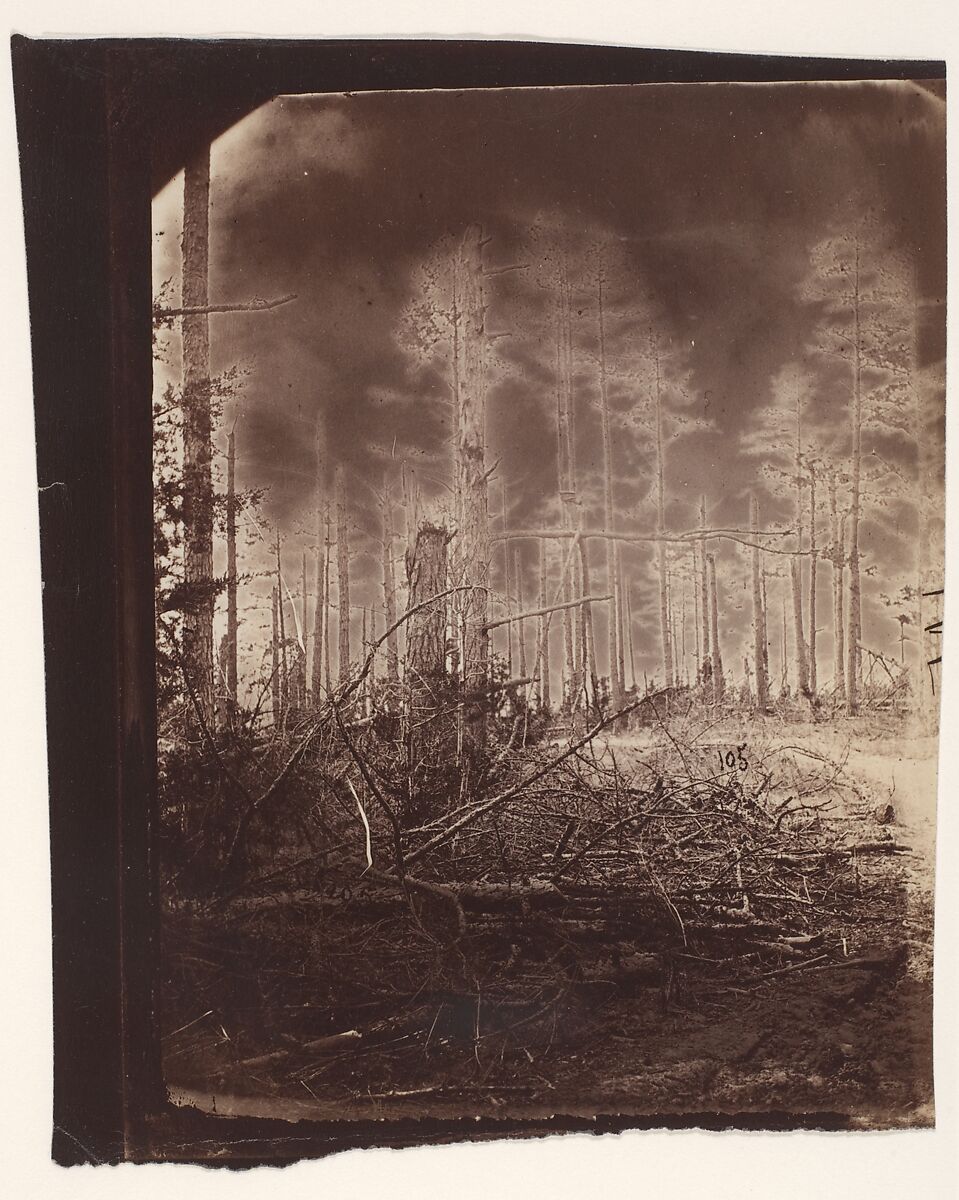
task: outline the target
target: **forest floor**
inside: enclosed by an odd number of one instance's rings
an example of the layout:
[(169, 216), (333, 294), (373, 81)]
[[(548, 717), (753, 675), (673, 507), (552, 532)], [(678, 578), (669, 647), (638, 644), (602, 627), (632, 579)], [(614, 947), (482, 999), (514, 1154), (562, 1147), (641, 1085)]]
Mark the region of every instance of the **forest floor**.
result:
[[(401, 935), (389, 915), (336, 928), (343, 918), (322, 893), (303, 888), (262, 897), (254, 907), (208, 919), (199, 911), (165, 918), (167, 1012), (163, 1069), (172, 1101), (219, 1114), (323, 1121), (427, 1117), (761, 1114), (788, 1125), (791, 1118), (875, 1129), (932, 1124), (932, 943), (937, 742), (879, 718), (805, 725), (731, 718), (697, 734), (694, 751), (706, 761), (734, 749), (750, 769), (757, 745), (764, 755), (786, 748), (839, 763), (853, 786), (841, 817), (862, 828), (861, 839), (891, 836), (904, 851), (862, 858), (855, 866), (858, 906), (823, 929), (822, 954), (728, 970), (724, 960), (703, 958), (687, 972), (681, 954), (666, 961), (645, 954), (642, 929), (627, 949), (640, 965), (626, 986), (549, 956), (528, 966), (520, 984), (508, 935), (478, 978), (446, 993), (386, 976), (377, 951)], [(656, 728), (608, 737), (605, 745), (627, 766), (663, 743)], [(324, 956), (346, 940), (353, 955), (347, 978), (323, 968)]]

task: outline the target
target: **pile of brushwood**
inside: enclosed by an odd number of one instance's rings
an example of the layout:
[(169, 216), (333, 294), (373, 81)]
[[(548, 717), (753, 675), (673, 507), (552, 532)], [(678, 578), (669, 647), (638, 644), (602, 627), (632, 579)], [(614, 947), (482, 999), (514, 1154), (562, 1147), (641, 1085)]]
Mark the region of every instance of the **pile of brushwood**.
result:
[[(482, 1080), (557, 1044), (585, 1046), (605, 1004), (624, 998), (657, 1011), (695, 1005), (798, 972), (854, 968), (857, 980), (895, 971), (902, 949), (882, 933), (903, 905), (897, 862), (904, 852), (884, 814), (854, 790), (839, 762), (802, 747), (752, 747), (730, 767), (708, 742), (708, 728), (659, 720), (659, 734), (640, 750), (606, 737), (615, 722), (606, 716), (556, 742), (541, 728), (534, 737), (522, 708), (504, 711), (477, 752), (454, 724), (417, 746), (415, 763), (400, 719), (362, 717), (346, 696), (284, 731), (199, 742), (185, 781), (181, 754), (165, 764), (167, 831), (163, 944), (166, 1078), (247, 1088), (387, 1096), (425, 1093), (465, 1066)], [(192, 824), (181, 794), (187, 786), (202, 787), (207, 801)]]

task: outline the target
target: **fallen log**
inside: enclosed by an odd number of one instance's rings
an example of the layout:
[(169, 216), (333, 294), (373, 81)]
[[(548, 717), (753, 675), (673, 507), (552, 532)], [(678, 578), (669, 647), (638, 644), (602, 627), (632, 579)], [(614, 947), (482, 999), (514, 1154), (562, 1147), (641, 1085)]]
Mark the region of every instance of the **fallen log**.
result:
[(311, 1057), (321, 1057), (327, 1054), (335, 1054), (354, 1043), (362, 1039), (363, 1035), (360, 1031), (354, 1029), (323, 1037), (238, 1061), (229, 1064), (229, 1070), (254, 1069), (284, 1061), (294, 1054), (305, 1054)]

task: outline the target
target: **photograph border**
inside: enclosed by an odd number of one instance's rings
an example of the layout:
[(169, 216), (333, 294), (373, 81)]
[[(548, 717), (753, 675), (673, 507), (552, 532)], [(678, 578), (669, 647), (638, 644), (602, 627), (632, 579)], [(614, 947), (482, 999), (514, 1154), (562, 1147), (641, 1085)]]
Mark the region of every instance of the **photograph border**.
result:
[(406, 40), (154, 39), (50, 40), (13, 37), (12, 50), (26, 238), (39, 484), (51, 843), (54, 998), (54, 1161), (63, 1165), (155, 1160), (250, 1166), (324, 1155), (359, 1146), (404, 1146), (587, 1130), (598, 1133), (637, 1129), (845, 1129), (842, 1114), (695, 1114), (655, 1117), (301, 1122), (212, 1117), (168, 1104), (160, 1072), (157, 965), (159, 952), (156, 858), (156, 751), (153, 593), (151, 199), (202, 141), (211, 141), (256, 107), (279, 94), (620, 84), (904, 79), (945, 80), (943, 61), (807, 58), (508, 41)]

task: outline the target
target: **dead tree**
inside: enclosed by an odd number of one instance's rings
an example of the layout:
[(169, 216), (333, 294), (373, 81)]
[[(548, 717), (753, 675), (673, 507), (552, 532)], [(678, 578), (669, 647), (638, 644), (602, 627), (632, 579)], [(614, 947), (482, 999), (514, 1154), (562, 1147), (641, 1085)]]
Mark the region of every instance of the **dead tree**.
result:
[(225, 637), (225, 663), (224, 668), (227, 700), (226, 709), (228, 718), (231, 722), (235, 717), (238, 700), (238, 669), (237, 548), (236, 544), (237, 512), (235, 481), (236, 447), (234, 426), (229, 435), (228, 443), (227, 497), (226, 502), (227, 572), (227, 629)]
[(314, 705), (319, 703), (322, 684), (324, 643), (328, 635), (324, 577), (326, 568), (323, 544), (324, 532), (323, 524), (326, 495), (325, 481), (327, 462), (323, 417), (317, 419), (315, 436), (316, 508), (317, 531), (316, 570), (316, 598), (314, 616), (313, 644), (311, 680)]
[(280, 671), (279, 648), (278, 601), (278, 590), (275, 584), (272, 589), (272, 659), (271, 692), (273, 723), (275, 727), (279, 727), (281, 719)]
[(845, 655), (844, 644), (844, 595), (843, 580), (845, 560), (843, 523), (838, 509), (836, 472), (830, 472), (829, 481), (831, 532), (831, 543), (830, 560), (832, 568), (833, 596), (834, 656), (834, 692), (841, 702), (846, 703)]
[[(454, 393), (457, 423), (456, 432), (455, 480), (456, 512), (465, 584), (471, 589), (462, 595), (464, 635), (463, 674), (466, 693), (485, 689), (488, 672), (488, 630), (490, 548), (488, 506), (488, 473), (486, 465), (486, 344), (485, 315), (486, 307), (482, 253), (484, 241), (480, 227), (472, 224), (466, 231), (454, 261)], [(466, 732), (478, 747), (486, 744), (485, 709), (474, 709)]]
[[(607, 589), (613, 597), (609, 605), (607, 648), (609, 668), (610, 694), (613, 709), (617, 711), (623, 707), (623, 681), (621, 672), (622, 650), (620, 642), (621, 626), (621, 610), (617, 546), (610, 538), (605, 541), (606, 555)], [(602, 428), (604, 457), (604, 528), (609, 532), (613, 532), (614, 520), (612, 453), (612, 442), (606, 364), (604, 299), (603, 294), (604, 277), (600, 272), (598, 284), (599, 368)]]
[[(567, 528), (574, 530), (582, 529), (582, 515), (577, 501), (573, 401), (572, 296), (566, 257), (561, 262), (559, 285), (560, 295), (557, 328), (557, 470), (560, 499)], [(578, 705), (585, 687), (588, 656), (587, 633), (589, 622), (588, 609), (581, 605), (578, 621), (574, 621), (572, 610), (564, 610), (564, 636), (567, 654), (567, 683), (564, 699), (566, 707), (571, 710)], [(579, 594), (588, 595), (582, 577), (584, 572), (588, 575), (588, 560), (579, 540), (580, 574)], [(575, 575), (569, 581), (564, 599), (572, 600), (576, 588)]]
[(301, 606), (301, 620), (300, 625), (301, 635), (300, 658), (298, 688), (300, 695), (300, 703), (305, 706), (307, 702), (307, 668), (309, 653), (307, 568), (306, 554), (304, 550), (302, 557), (301, 590), (302, 597)]
[(708, 558), (710, 590), (710, 620), (712, 659), (712, 695), (714, 702), (718, 703), (723, 699), (725, 688), (718, 628), (718, 601), (717, 580), (715, 558), (712, 554)]
[[(583, 681), (584, 697), (587, 709), (590, 699), (598, 714), (598, 677), (597, 677), (592, 605), (590, 599), (584, 599), (581, 608), (581, 635), (582, 657), (581, 677)], [(591, 596), (591, 577), (585, 539), (579, 539), (579, 549), (582, 587), (581, 595), (587, 598)], [(589, 682), (589, 694), (585, 692), (587, 678)]]
[[(539, 705), (544, 710), (549, 710), (551, 706), (550, 683), (550, 660), (548, 615), (544, 613), (539, 619), (538, 641), (540, 648), (539, 681)], [(539, 606), (544, 609), (548, 603), (547, 592), (548, 583), (547, 570), (547, 546), (546, 539), (538, 539), (539, 553)]]
[[(504, 592), (504, 606), (507, 617), (511, 616), (512, 608), (512, 591), (510, 549), (510, 542), (507, 537), (503, 542)], [(508, 621), (506, 625), (507, 642), (506, 646), (507, 676), (512, 679), (513, 673), (513, 645), (512, 622)], [(501, 489), (502, 520), (504, 533), (508, 530), (508, 513), (506, 488), (503, 482)]]
[[(203, 722), (211, 729), (214, 723), (214, 661), (213, 628), (215, 597), (213, 579), (213, 508), (209, 317), (205, 310), (182, 316), (183, 408), (183, 502), (184, 584), (188, 598), (183, 617), (182, 654), (184, 669)], [(184, 176), (184, 208), (182, 246), (182, 307), (203, 309), (208, 302), (210, 155), (210, 144), (203, 144), (186, 164)]]
[(790, 565), (794, 634), (794, 642), (797, 688), (800, 696), (808, 698), (809, 694), (808, 665), (804, 624), (802, 584), (803, 542), (802, 430), (801, 392), (797, 392), (796, 413), (796, 440), (794, 466), (796, 487), (797, 553), (791, 557)]
[(446, 672), (446, 599), (428, 603), (431, 598), (445, 592), (447, 585), (447, 548), (450, 536), (446, 528), (425, 520), (417, 529), (413, 543), (406, 553), (406, 566), (409, 594), (409, 608), (413, 613), (407, 624), (406, 659), (406, 677), (409, 687), (409, 726), (411, 730), (423, 725), (438, 709), (438, 693)]
[[(754, 657), (754, 671), (756, 682), (756, 707), (759, 712), (765, 712), (769, 704), (768, 662), (768, 648), (766, 622), (766, 615), (762, 591), (762, 580), (761, 551), (757, 545), (751, 550), (752, 562), (752, 594)], [(759, 509), (757, 500), (754, 495), (750, 500), (750, 521), (755, 541), (759, 526)]]
[(707, 544), (705, 535), (706, 523), (706, 503), (704, 495), (701, 499), (700, 514), (700, 527), (702, 534), (700, 541), (700, 610), (702, 629), (702, 650), (701, 685), (707, 693), (711, 687), (713, 671), (710, 643), (710, 620), (707, 553)]
[(391, 487), (384, 479), (382, 500), (383, 520), (383, 583), (385, 616), (388, 633), (386, 641), (387, 667), (387, 678), (390, 685), (399, 685), (399, 673), (398, 633), (393, 627), (396, 622), (396, 589), (393, 551), (395, 540)]
[(809, 468), (810, 490), (810, 564), (809, 587), (809, 627), (808, 650), (808, 683), (810, 699), (815, 700), (818, 686), (817, 651), (817, 586), (818, 564), (816, 505), (816, 470), (811, 464)]
[(323, 601), (322, 599), (324, 616), (323, 675), (327, 696), (332, 690), (330, 615), (331, 548), (332, 544), (331, 529), (332, 520), (329, 506), (327, 503), (325, 525), (324, 560)]
[(285, 614), (284, 585), (281, 566), (281, 547), (279, 530), (277, 530), (275, 547), (278, 602), (278, 613), (280, 669), (279, 686), (281, 719), (285, 716), (289, 701), (289, 682), (287, 648), (285, 625)]
[(848, 715), (856, 715), (859, 710), (859, 683), (861, 659), (862, 623), (861, 600), (860, 539), (862, 433), (862, 339), (861, 328), (860, 247), (857, 240), (855, 254), (853, 306), (854, 326), (853, 348), (854, 354), (853, 372), (852, 441), (852, 476), (848, 563), (849, 569), (849, 624), (847, 644), (846, 697)]
[[(672, 646), (669, 613), (666, 549), (665, 541), (661, 540), (657, 543), (660, 586), (660, 613), (662, 657), (666, 687), (670, 690), (674, 684)], [(661, 385), (661, 378), (659, 356), (657, 347), (654, 352), (655, 374), (656, 450), (657, 478), (657, 531), (661, 539), (665, 532), (665, 509)]]
[(614, 613), (617, 626), (617, 664), (619, 685), (620, 707), (625, 701), (625, 663), (626, 659), (624, 626), (625, 620), (624, 583), (621, 548), (617, 542), (615, 549), (614, 566), (616, 585)]
[(625, 635), (628, 645), (632, 688), (636, 690), (637, 684), (637, 679), (635, 661), (633, 629), (631, 597), (631, 589), (625, 588), (626, 612), (626, 622)]
[[(517, 640), (518, 644), (518, 664), (519, 674), (522, 679), (527, 678), (527, 663), (525, 629), (525, 620), (521, 617), (518, 622)], [(522, 614), (524, 604), (523, 583), (519, 548), (517, 545), (514, 549), (514, 574), (516, 581), (518, 611)]]
[[(360, 708), (364, 717), (368, 715), (370, 710), (370, 685), (372, 681), (375, 664), (374, 658), (369, 673), (362, 682), (360, 690)], [(361, 654), (365, 660), (368, 650), (368, 607), (363, 605), (361, 624)]]
[(350, 578), (349, 523), (346, 492), (345, 470), (342, 464), (336, 466), (334, 486), (337, 521), (337, 560), (338, 582), (339, 638), (338, 680), (341, 686), (349, 680), (351, 659), (350, 642)]

